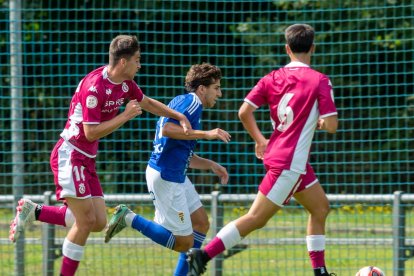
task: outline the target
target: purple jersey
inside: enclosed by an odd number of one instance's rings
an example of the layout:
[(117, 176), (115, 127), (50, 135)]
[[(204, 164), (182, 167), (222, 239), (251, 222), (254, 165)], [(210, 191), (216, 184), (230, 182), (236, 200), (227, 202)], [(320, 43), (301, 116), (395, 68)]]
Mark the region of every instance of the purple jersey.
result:
[(257, 108), (265, 104), (269, 105), (271, 120), (273, 125), (274, 131), (271, 136), (264, 157), (264, 164), (268, 167), (272, 167), (291, 170), (302, 174), (306, 172), (306, 164), (309, 158), (311, 144), (317, 125), (318, 119), (338, 114), (334, 102), (332, 86), (328, 77), (300, 62), (292, 62), (283, 68), (273, 71), (261, 79), (245, 98), (245, 102), (250, 104)]
[(83, 124), (99, 124), (102, 122), (107, 121), (115, 117), (126, 99), (132, 100), (136, 99), (138, 102), (142, 101), (144, 94), (138, 86), (133, 80), (127, 80), (120, 83), (114, 83), (108, 78), (107, 67), (103, 66), (91, 72), (81, 80), (75, 92), (70, 104), (67, 123), (61, 135), (62, 138), (67, 141), (78, 151), (89, 157), (96, 157), (98, 146), (98, 140), (90, 142), (86, 139), (84, 131)]

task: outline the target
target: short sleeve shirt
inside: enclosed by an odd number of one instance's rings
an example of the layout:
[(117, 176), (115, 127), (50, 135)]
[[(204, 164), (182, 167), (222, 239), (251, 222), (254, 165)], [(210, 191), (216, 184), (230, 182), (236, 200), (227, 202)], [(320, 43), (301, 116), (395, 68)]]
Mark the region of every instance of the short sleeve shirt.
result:
[(98, 149), (98, 140), (90, 142), (86, 139), (83, 126), (85, 124), (98, 124), (112, 119), (118, 114), (120, 107), (124, 104), (125, 100), (132, 100), (136, 99), (139, 103), (144, 97), (143, 92), (133, 80), (127, 80), (120, 83), (114, 83), (108, 78), (107, 67), (103, 66), (91, 72), (81, 80), (72, 98), (69, 109), (67, 122), (61, 136), (65, 140), (69, 142), (76, 150), (90, 157), (95, 157)]
[(332, 84), (327, 76), (311, 68), (307, 65), (299, 62), (293, 62), (284, 67), (273, 71), (261, 79), (253, 89), (249, 92), (244, 101), (257, 108), (263, 105), (268, 105), (270, 110), (270, 115), (274, 130), (270, 138), (264, 157), (264, 164), (268, 167), (280, 168), (295, 171), (302, 174), (306, 172), (306, 163), (308, 162), (312, 140), (317, 126), (318, 119), (330, 116), (337, 114), (333, 94)]
[[(178, 140), (163, 136), (162, 131), (163, 126), (168, 122), (179, 124), (177, 120), (169, 118), (161, 117), (160, 118), (157, 123), (156, 132), (153, 144), (154, 148), (149, 161), (149, 166), (160, 172), (161, 178), (167, 181), (179, 183), (184, 183), (190, 160), (193, 155), (193, 151), (197, 143), (197, 140)], [(192, 93), (185, 94), (176, 97), (167, 105), (172, 109), (185, 115), (191, 124), (192, 129), (199, 130), (202, 111), (202, 103), (196, 94)]]

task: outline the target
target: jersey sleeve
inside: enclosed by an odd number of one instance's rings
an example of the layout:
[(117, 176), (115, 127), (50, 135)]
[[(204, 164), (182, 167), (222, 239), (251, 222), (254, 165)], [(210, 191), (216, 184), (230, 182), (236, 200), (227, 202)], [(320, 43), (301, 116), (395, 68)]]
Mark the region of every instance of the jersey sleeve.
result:
[(244, 100), (244, 101), (257, 108), (267, 103), (267, 94), (266, 83), (267, 79), (268, 78), (264, 77), (256, 84), (248, 94)]
[[(101, 121), (101, 114), (102, 106), (105, 102), (102, 96), (105, 92), (103, 87), (94, 83), (89, 82), (85, 78), (79, 86), (78, 85), (77, 93), (79, 93), (79, 101), (82, 107), (82, 115), (84, 123), (95, 124), (99, 124)], [(98, 91), (102, 89), (104, 91)]]
[(132, 81), (131, 84), (131, 89), (132, 87), (130, 94), (130, 98), (131, 100), (135, 100), (135, 99), (139, 102), (141, 102), (142, 101), (144, 97), (144, 93), (135, 81)]
[(322, 118), (334, 115), (337, 115), (337, 110), (334, 101), (334, 96), (333, 91), (332, 84), (328, 77), (324, 75), (321, 79), (319, 87), (318, 102), (320, 117)]
[[(200, 115), (199, 109), (202, 108), (201, 104), (199, 103), (195, 97), (184, 97), (179, 99), (177, 98), (170, 102), (168, 106), (172, 109), (185, 115), (190, 122), (193, 128), (198, 122), (199, 118), (199, 113)], [(179, 125), (178, 121), (172, 118), (166, 118), (166, 122), (171, 122)]]

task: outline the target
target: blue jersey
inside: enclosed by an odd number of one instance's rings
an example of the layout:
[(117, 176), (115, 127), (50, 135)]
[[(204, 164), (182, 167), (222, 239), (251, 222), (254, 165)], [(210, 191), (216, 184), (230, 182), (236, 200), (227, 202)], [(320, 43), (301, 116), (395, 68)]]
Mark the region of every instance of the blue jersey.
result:
[[(154, 148), (149, 161), (149, 166), (160, 172), (162, 179), (173, 182), (184, 183), (188, 166), (191, 158), (193, 154), (193, 150), (197, 143), (197, 140), (178, 140), (166, 137), (162, 135), (162, 127), (168, 122), (179, 124), (177, 120), (161, 116), (157, 123), (155, 137), (153, 143)], [(200, 130), (200, 121), (202, 110), (202, 105), (200, 100), (196, 94), (192, 93), (185, 94), (176, 97), (167, 105), (172, 109), (185, 115), (191, 124), (192, 129), (196, 130)]]

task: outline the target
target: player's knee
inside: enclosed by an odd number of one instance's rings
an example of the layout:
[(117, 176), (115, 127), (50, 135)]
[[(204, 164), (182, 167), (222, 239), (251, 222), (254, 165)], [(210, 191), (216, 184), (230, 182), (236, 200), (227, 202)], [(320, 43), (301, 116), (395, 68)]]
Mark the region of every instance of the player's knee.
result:
[(185, 252), (192, 248), (194, 243), (194, 239), (193, 236), (186, 236), (188, 237), (184, 237), (176, 238), (176, 242), (174, 248), (175, 251), (180, 252)]
[(96, 222), (96, 218), (93, 213), (84, 213), (86, 214), (76, 217), (76, 220), (77, 228), (85, 232), (91, 232)]
[(196, 231), (200, 233), (205, 234), (207, 233), (210, 227), (209, 221), (207, 220), (194, 225), (193, 226), (194, 231)]
[(187, 242), (189, 243), (181, 244), (177, 244), (174, 248), (175, 251), (180, 252), (185, 252), (192, 248), (193, 246), (193, 242)]
[(317, 208), (311, 212), (310, 213), (314, 218), (318, 218), (322, 220), (325, 220), (327, 217), (330, 211), (330, 209), (329, 204), (325, 204), (327, 205), (322, 205)]
[(321, 216), (325, 217), (325, 219), (328, 215), (330, 211), (330, 207), (328, 203), (327, 205), (323, 206), (320, 210)]
[(92, 231), (93, 232), (100, 232), (105, 229), (106, 225), (107, 225), (107, 221), (106, 217), (104, 218), (97, 218), (93, 228)]
[(210, 226), (209, 221), (206, 221), (206, 222), (202, 224), (200, 231), (200, 233), (207, 234), (207, 233), (209, 230)]
[(267, 224), (267, 220), (260, 216), (255, 214), (247, 214), (248, 225), (250, 225), (254, 230), (262, 228)]

